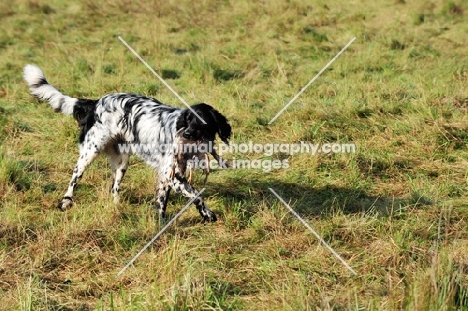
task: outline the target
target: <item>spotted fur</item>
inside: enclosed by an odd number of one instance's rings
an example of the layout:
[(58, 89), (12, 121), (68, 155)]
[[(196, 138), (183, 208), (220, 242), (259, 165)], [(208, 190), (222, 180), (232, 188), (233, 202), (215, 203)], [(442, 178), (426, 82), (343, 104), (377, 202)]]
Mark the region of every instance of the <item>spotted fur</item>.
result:
[[(167, 106), (156, 99), (132, 93), (118, 93), (106, 95), (98, 100), (72, 98), (63, 94), (48, 83), (41, 69), (33, 65), (27, 65), (24, 69), (24, 77), (30, 88), (31, 94), (39, 99), (48, 101), (55, 111), (70, 115), (76, 119), (81, 128), (79, 139), (79, 146), (80, 154), (67, 191), (58, 205), (58, 209), (65, 210), (73, 205), (73, 192), (86, 167), (101, 153), (108, 155), (114, 174), (114, 179), (111, 191), (115, 202), (119, 201), (120, 184), (128, 167), (130, 152), (123, 152), (117, 148), (118, 144), (122, 143), (152, 146), (163, 144), (167, 146), (175, 143), (176, 132), (180, 131), (183, 137), (192, 141), (214, 141), (217, 134), (226, 144), (231, 134), (231, 128), (224, 116), (210, 106), (204, 103), (192, 106), (191, 109), (183, 109)], [(198, 192), (188, 183), (183, 173), (174, 164), (175, 155), (173, 148), (149, 150), (144, 148), (132, 150), (134, 154), (142, 159), (158, 173), (159, 177), (156, 193), (156, 200), (160, 217), (164, 217), (171, 188), (176, 192), (181, 194), (190, 199), (196, 196)], [(205, 221), (216, 221), (216, 216), (206, 205), (200, 196), (194, 202), (198, 210)], [(194, 111), (204, 120), (206, 125), (192, 112)]]

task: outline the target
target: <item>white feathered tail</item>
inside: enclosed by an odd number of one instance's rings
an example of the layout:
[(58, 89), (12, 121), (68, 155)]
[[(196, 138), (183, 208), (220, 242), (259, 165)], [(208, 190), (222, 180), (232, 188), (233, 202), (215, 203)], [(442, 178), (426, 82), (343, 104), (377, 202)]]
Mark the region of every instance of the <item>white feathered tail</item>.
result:
[(73, 114), (75, 104), (77, 103), (78, 99), (69, 97), (69, 96), (63, 94), (47, 82), (44, 74), (40, 68), (34, 65), (29, 64), (24, 67), (23, 75), (25, 80), (28, 84), (30, 89), (31, 94), (39, 99), (43, 100), (47, 100), (56, 112), (61, 112), (64, 114), (69, 115)]

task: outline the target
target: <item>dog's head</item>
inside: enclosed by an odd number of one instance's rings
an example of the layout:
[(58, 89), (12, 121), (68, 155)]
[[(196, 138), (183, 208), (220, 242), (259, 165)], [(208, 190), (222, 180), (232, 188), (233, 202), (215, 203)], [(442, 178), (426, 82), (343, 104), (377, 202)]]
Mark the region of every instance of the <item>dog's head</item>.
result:
[[(183, 128), (180, 135), (185, 138), (194, 141), (214, 141), (216, 134), (218, 134), (220, 138), (224, 143), (228, 144), (231, 133), (231, 127), (224, 116), (208, 104), (203, 103), (191, 106), (191, 109), (185, 109), (178, 119), (176, 125), (177, 132)], [(194, 111), (201, 118), (199, 118), (192, 112)], [(204, 120), (206, 124), (203, 123)], [(203, 119), (203, 121), (199, 119)]]

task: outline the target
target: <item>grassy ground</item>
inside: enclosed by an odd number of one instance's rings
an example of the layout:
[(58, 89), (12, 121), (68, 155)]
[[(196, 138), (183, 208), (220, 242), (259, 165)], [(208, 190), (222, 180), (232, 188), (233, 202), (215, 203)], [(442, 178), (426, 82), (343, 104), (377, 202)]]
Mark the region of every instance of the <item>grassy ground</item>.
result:
[[(468, 308), (468, 187), (467, 183), (468, 101), (468, 6), (462, 1), (427, 0), (349, 1), (187, 1), (103, 1), (17, 0), (0, 6), (0, 308), (7, 310), (353, 310), (448, 310)], [(77, 126), (72, 118), (56, 113), (46, 104), (32, 99), (22, 78), (22, 66), (31, 62), (43, 68), (50, 82), (68, 95), (95, 98), (113, 91), (131, 91), (153, 96), (170, 105), (183, 106), (126, 48), (116, 37), (121, 36), (190, 103), (208, 102), (230, 119), (234, 142), (354, 142), (358, 148), (355, 154), (274, 155), (289, 162), (290, 168), (265, 173), (260, 170), (238, 169), (211, 173), (204, 198), (220, 219), (216, 224), (201, 224), (195, 208), (191, 208), (120, 277), (115, 274), (160, 230), (153, 205), (154, 176), (147, 166), (134, 158), (123, 185), (123, 203), (115, 206), (108, 191), (112, 174), (104, 156), (91, 165), (76, 192), (76, 207), (64, 213), (53, 208), (65, 191), (77, 156)], [(355, 277), (297, 221), (267, 189), (274, 188), (359, 273)], [(268, 122), (354, 35), (357, 39), (292, 106), (270, 126)], [(187, 201), (174, 194), (167, 209), (173, 216)], [(249, 154), (241, 156), (254, 159), (261, 155)], [(200, 189), (204, 177), (195, 180)]]

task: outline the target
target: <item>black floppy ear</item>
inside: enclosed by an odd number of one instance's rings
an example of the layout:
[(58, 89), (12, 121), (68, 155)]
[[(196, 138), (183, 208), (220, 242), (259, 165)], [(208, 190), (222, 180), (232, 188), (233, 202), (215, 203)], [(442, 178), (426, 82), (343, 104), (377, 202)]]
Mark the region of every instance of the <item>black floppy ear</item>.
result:
[(182, 128), (187, 128), (188, 126), (187, 118), (190, 111), (187, 109), (185, 109), (178, 118), (176, 122), (176, 131), (178, 131)]
[(224, 143), (228, 145), (229, 143), (229, 139), (231, 135), (231, 127), (228, 123), (226, 118), (220, 113), (216, 110), (211, 108), (210, 112), (216, 122), (218, 129), (218, 134), (221, 139)]

